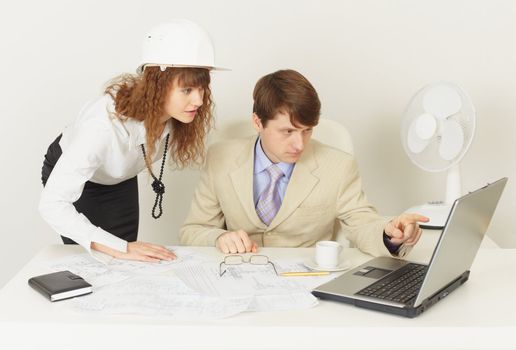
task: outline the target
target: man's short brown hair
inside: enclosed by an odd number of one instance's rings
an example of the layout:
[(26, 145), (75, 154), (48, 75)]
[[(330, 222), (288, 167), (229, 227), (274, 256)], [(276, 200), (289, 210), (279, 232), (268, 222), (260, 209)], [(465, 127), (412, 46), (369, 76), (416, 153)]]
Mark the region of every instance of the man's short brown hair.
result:
[(320, 114), (320, 102), (317, 92), (309, 81), (302, 75), (298, 72), (293, 70), (280, 70), (263, 77), (258, 81), (254, 89), (253, 96), (253, 111), (259, 118), (265, 128), (268, 121), (274, 119), (278, 113), (284, 113), (289, 115), (291, 123), (295, 126), (317, 126)]

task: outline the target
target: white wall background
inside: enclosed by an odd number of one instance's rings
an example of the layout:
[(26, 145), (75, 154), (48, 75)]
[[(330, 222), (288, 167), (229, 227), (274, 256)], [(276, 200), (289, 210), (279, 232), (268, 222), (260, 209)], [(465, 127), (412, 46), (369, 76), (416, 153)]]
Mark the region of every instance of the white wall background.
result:
[[(229, 72), (214, 72), (212, 86), (216, 103), (217, 124), (251, 116), (252, 90), (258, 78), (277, 69), (292, 68), (301, 71), (319, 91), (324, 116), (343, 122), (352, 134), (366, 192), (382, 214), (396, 214), (414, 204), (442, 197), (445, 175), (425, 173), (409, 161), (400, 144), (399, 129), (403, 111), (411, 96), (426, 83), (441, 80), (455, 81), (468, 91), (477, 107), (477, 136), (462, 163), (464, 189), (470, 190), (502, 176), (511, 178), (488, 234), (502, 247), (516, 247), (516, 239), (513, 201), (516, 197), (516, 122), (514, 116), (516, 108), (516, 1), (467, 0), (313, 1), (297, 0), (275, 1), (210, 0), (74, 1), (21, 1), (4, 4), (0, 13), (0, 83), (1, 153), (0, 210), (2, 242), (0, 246), (0, 287), (46, 244), (59, 242), (58, 238), (39, 216), (37, 206), (41, 189), (40, 170), (46, 148), (66, 124), (73, 120), (84, 103), (98, 95), (107, 80), (121, 72), (132, 72), (139, 63), (140, 43), (145, 31), (157, 23), (176, 17), (190, 18), (205, 27), (214, 40), (219, 64), (233, 69)], [(179, 173), (167, 173), (164, 217), (157, 222), (149, 217), (153, 199), (146, 176), (141, 177), (141, 239), (166, 244), (177, 243), (177, 232), (186, 214), (198, 173), (192, 170)]]

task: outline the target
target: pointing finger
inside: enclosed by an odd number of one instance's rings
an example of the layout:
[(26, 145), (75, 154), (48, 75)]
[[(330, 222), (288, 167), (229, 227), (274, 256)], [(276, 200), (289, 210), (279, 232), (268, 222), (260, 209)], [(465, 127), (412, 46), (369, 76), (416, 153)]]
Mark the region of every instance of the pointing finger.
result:
[(428, 217), (415, 213), (409, 213), (404, 215), (406, 215), (407, 222), (428, 222), (430, 219)]

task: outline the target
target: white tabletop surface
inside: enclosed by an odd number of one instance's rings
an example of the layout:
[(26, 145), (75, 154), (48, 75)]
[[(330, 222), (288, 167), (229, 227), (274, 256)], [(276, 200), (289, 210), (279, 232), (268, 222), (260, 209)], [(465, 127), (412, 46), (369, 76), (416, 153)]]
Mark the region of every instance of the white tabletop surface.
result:
[[(164, 316), (112, 315), (82, 313), (69, 308), (65, 302), (51, 303), (29, 287), (26, 282), (30, 277), (48, 272), (48, 261), (84, 251), (76, 246), (52, 245), (44, 249), (27, 264), (0, 292), (0, 349), (21, 348), (97, 348), (131, 348), (228, 349), (277, 349), (408, 348), (516, 348), (516, 249), (485, 248), (480, 250), (472, 267), (469, 281), (417, 318), (410, 319), (358, 308), (350, 305), (329, 301), (322, 301), (314, 308), (305, 310), (247, 313), (215, 321), (173, 321)], [(314, 253), (311, 248), (264, 248), (259, 251), (273, 258), (293, 257), (308, 258)], [(357, 265), (371, 258), (355, 249), (345, 248), (342, 255)], [(414, 249), (407, 259), (422, 262), (429, 260), (431, 249)], [(222, 256), (215, 248), (194, 247), (219, 261)]]

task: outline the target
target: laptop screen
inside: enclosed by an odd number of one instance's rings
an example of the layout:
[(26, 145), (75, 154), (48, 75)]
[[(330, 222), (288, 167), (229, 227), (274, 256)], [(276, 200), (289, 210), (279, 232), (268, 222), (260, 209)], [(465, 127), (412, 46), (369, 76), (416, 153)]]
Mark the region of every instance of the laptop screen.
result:
[(438, 241), (429, 264), (428, 270), (414, 305), (417, 306), (429, 297), (470, 269), (477, 252), (490, 223), (500, 197), (508, 178), (503, 178), (495, 182), (468, 194), (456, 200), (451, 210), (444, 228)]

